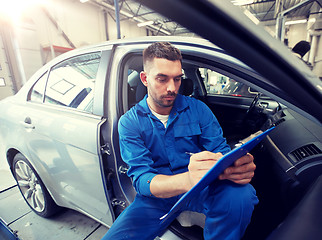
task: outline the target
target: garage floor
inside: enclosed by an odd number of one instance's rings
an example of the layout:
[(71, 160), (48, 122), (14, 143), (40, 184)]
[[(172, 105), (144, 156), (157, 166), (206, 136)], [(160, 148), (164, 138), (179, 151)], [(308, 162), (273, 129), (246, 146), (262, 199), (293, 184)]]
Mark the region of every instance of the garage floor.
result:
[(32, 211), (24, 201), (14, 180), (11, 174), (8, 170), (4, 170), (0, 169), (0, 217), (9, 227), (13, 231), (17, 234), (18, 238), (22, 240), (53, 240), (62, 239), (85, 240), (94, 240), (101, 239), (104, 234), (106, 233), (108, 228), (84, 215), (72, 210), (67, 210), (58, 215), (49, 219), (41, 218)]

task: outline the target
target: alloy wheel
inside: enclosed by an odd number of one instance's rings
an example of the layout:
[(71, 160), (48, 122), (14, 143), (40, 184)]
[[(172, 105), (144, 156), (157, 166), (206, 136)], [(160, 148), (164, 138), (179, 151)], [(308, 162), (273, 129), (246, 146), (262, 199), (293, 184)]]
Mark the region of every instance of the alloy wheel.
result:
[(15, 174), (18, 185), (24, 197), (29, 204), (34, 210), (38, 212), (42, 212), (44, 210), (45, 206), (44, 194), (39, 181), (36, 175), (32, 169), (25, 162), (21, 160), (17, 161), (14, 167)]

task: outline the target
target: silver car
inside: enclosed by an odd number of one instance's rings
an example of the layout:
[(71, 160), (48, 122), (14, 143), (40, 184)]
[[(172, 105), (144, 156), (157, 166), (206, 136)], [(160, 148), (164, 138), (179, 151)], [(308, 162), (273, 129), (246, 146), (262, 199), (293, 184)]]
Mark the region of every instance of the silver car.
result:
[[(6, 159), (24, 198), (33, 211), (44, 217), (49, 217), (59, 212), (62, 207), (76, 210), (85, 214), (107, 226), (111, 226), (119, 214), (133, 201), (135, 194), (131, 180), (126, 176), (127, 168), (120, 155), (118, 141), (117, 124), (119, 117), (144, 97), (146, 90), (140, 81), (139, 74), (142, 69), (142, 50), (155, 41), (169, 41), (182, 51), (184, 75), (179, 93), (202, 100), (213, 110), (221, 125), (228, 142), (232, 147), (242, 139), (259, 130), (264, 130), (272, 126), (276, 126), (275, 130), (257, 147), (252, 152), (257, 168), (252, 184), (256, 188), (260, 201), (254, 212), (253, 219), (246, 232), (244, 239), (262, 239), (270, 236), (276, 239), (282, 235), (294, 240), (291, 229), (297, 229), (295, 236), (304, 236), (308, 239), (317, 239), (321, 234), (321, 229), (317, 224), (321, 222), (321, 215), (313, 214), (321, 211), (322, 139), (321, 114), (321, 83), (298, 59), (272, 39), (275, 50), (266, 49), (267, 58), (259, 54), (255, 45), (250, 56), (241, 58), (247, 65), (222, 49), (205, 40), (194, 38), (164, 37), (147, 37), (138, 39), (109, 42), (74, 50), (58, 57), (37, 71), (17, 94), (0, 102), (0, 151), (1, 157)], [(202, 239), (203, 217), (184, 213), (175, 220), (161, 239)], [(253, 94), (226, 94), (222, 91), (209, 90), (207, 86), (224, 83), (223, 79), (243, 83)], [(258, 56), (258, 61), (269, 63), (275, 66), (277, 56), (289, 69), (279, 68), (280, 79), (273, 79), (276, 75), (260, 68), (258, 63), (254, 62)], [(238, 15), (223, 11), (224, 15), (232, 20), (238, 19)], [(234, 55), (238, 57), (241, 51), (228, 46), (228, 50)], [(259, 43), (266, 44), (260, 39), (256, 38), (256, 33), (247, 33)], [(280, 49), (282, 51), (273, 56), (268, 54)], [(162, 7), (157, 4), (153, 6), (162, 13)], [(194, 19), (203, 23), (202, 12), (199, 17)], [(228, 41), (237, 41), (229, 36), (223, 36)], [(303, 209), (314, 215), (303, 215)], [(299, 227), (298, 216), (305, 227)], [(240, 23), (240, 27), (247, 28), (249, 26)], [(178, 6), (173, 6), (173, 11), (179, 10)], [(206, 34), (201, 28), (200, 35)], [(297, 85), (305, 84), (302, 88)]]

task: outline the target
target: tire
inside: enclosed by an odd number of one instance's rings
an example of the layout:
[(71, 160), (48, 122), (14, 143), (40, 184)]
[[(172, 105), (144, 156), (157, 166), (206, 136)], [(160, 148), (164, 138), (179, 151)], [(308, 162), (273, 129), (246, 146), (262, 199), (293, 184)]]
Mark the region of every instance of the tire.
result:
[(57, 213), (61, 210), (61, 207), (57, 206), (50, 195), (37, 173), (26, 158), (22, 154), (18, 153), (14, 158), (12, 166), (13, 174), (17, 182), (18, 187), (22, 195), (26, 202), (33, 211), (38, 215), (46, 218), (51, 216)]

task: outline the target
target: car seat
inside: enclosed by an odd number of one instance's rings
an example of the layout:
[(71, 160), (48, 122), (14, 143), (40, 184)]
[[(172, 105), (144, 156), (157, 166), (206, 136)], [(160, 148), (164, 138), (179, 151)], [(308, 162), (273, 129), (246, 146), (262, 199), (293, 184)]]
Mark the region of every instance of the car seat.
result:
[(194, 85), (193, 80), (192, 80), (188, 78), (182, 78), (181, 83), (181, 85), (179, 89), (179, 94), (181, 94), (187, 96), (192, 96), (194, 91)]

